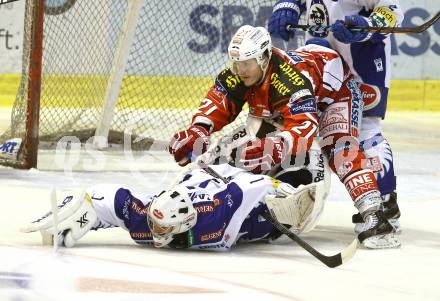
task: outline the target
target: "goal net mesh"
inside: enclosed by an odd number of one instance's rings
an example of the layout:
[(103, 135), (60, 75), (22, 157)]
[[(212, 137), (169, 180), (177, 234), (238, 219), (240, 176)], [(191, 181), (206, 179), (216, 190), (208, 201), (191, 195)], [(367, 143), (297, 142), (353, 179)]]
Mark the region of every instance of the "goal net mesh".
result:
[[(268, 0), (229, 1), (219, 0), (189, 1), (171, 0), (148, 0), (142, 2), (130, 45), (122, 45), (128, 50), (123, 70), (122, 83), (117, 92), (117, 98), (110, 124), (109, 143), (123, 142), (123, 134), (130, 134), (137, 149), (147, 149), (153, 141), (167, 142), (175, 132), (188, 126), (193, 113), (211, 85), (216, 74), (228, 65), (227, 46), (234, 32), (243, 24), (249, 24), (266, 27), (275, 1)], [(41, 90), (39, 135), (40, 147), (56, 143), (62, 136), (77, 136), (83, 143), (93, 136), (102, 116), (107, 91), (113, 84), (111, 75), (115, 68), (114, 61), (121, 47), (121, 39), (126, 34), (124, 26), (129, 0), (46, 0), (45, 8)], [(30, 8), (35, 0), (27, 0), (24, 33), (22, 78), (13, 109), (10, 129), (0, 137), (0, 143), (12, 138), (26, 138), (25, 124), (28, 99), (28, 69), (31, 62), (29, 58), (31, 29), (33, 22)]]

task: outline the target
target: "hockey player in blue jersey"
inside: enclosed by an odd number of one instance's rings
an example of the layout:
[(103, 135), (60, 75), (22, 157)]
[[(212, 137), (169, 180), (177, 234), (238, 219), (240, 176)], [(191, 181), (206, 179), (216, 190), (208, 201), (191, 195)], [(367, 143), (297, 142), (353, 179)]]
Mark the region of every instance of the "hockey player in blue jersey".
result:
[[(218, 173), (230, 181), (228, 185), (201, 169), (197, 169), (185, 174), (181, 182), (174, 187), (157, 195), (153, 195), (142, 198), (137, 197), (128, 188), (117, 185), (102, 184), (93, 186), (78, 194), (68, 194), (61, 196), (57, 228), (60, 233), (58, 244), (71, 247), (91, 229), (121, 227), (128, 231), (133, 240), (141, 244), (153, 244), (157, 247), (162, 247), (225, 250), (229, 250), (236, 242), (275, 239), (282, 235), (268, 222), (259, 215), (270, 208), (280, 222), (291, 226), (291, 230), (298, 233), (311, 230), (322, 210), (323, 203), (318, 196), (321, 183), (315, 183), (297, 188), (264, 175), (256, 175), (226, 164), (210, 166)], [(23, 232), (41, 231), (46, 234), (54, 232), (53, 214), (47, 214), (22, 229)]]
[[(314, 25), (331, 26), (331, 31), (311, 31), (306, 34), (306, 39), (313, 37), (327, 38), (333, 49), (337, 50), (348, 64), (356, 79), (360, 84), (365, 104), (359, 140), (368, 160), (368, 164), (375, 173), (383, 201), (384, 212), (390, 222), (400, 233), (400, 228), (398, 220), (400, 213), (396, 200), (396, 185), (391, 147), (382, 134), (381, 121), (385, 116), (391, 69), (390, 59), (391, 55), (391, 41), (389, 35), (382, 33), (354, 32), (347, 29), (346, 25), (360, 26), (395, 27), (400, 25), (403, 19), (403, 13), (398, 0), (301, 0), (278, 0), (275, 5), (268, 26), (272, 35), (279, 36), (285, 40), (293, 37), (294, 32), (287, 29), (287, 25), (297, 25), (301, 14), (305, 13), (308, 25)], [(353, 217), (353, 222), (359, 227), (363, 221), (360, 215), (356, 213)]]

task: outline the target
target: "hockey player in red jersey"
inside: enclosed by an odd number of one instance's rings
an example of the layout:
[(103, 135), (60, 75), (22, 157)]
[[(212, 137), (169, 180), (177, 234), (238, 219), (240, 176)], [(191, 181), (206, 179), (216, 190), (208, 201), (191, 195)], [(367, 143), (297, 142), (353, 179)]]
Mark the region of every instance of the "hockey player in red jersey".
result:
[[(307, 20), (307, 25), (330, 26), (330, 30), (309, 30), (306, 34), (306, 38), (315, 37), (325, 38), (331, 45), (346, 61), (360, 86), (365, 104), (359, 136), (360, 144), (376, 177), (382, 197), (382, 204), (385, 214), (399, 234), (400, 226), (399, 222), (400, 212), (397, 202), (396, 185), (392, 150), (389, 143), (382, 133), (381, 120), (385, 118), (392, 66), (391, 61), (391, 37), (389, 33), (383, 32), (352, 31), (349, 27), (399, 27), (404, 17), (403, 9), (398, 0), (283, 0), (279, 0), (274, 3), (273, 13), (268, 23), (269, 32), (275, 37), (280, 37), (287, 41), (293, 37), (296, 32), (288, 29), (288, 25), (293, 26), (298, 24), (301, 16)], [(352, 219), (357, 227), (362, 227), (362, 217), (357, 213)]]
[(365, 167), (365, 157), (356, 138), (360, 127), (360, 118), (362, 111), (362, 97), (358, 87), (338, 53), (327, 47), (319, 45), (324, 40), (316, 40), (311, 44), (297, 51), (283, 51), (272, 46), (270, 36), (264, 28), (246, 25), (241, 27), (233, 37), (228, 48), (228, 53), (233, 65), (219, 74), (193, 118), (191, 126), (186, 130), (175, 134), (170, 143), (169, 150), (179, 164), (183, 166), (189, 163), (189, 153), (198, 154), (205, 152), (209, 144), (209, 135), (235, 120), (246, 102), (249, 106), (249, 114), (254, 118), (259, 118), (281, 125), (279, 131), (255, 141), (250, 142), (242, 148), (236, 160), (236, 165), (256, 173), (273, 168), (280, 165), (286, 167), (290, 165), (291, 157), (302, 157), (309, 150), (315, 135), (319, 132), (322, 150), (328, 157), (330, 166), (344, 184), (365, 222), (359, 232), (358, 238), (363, 245), (370, 248), (397, 247), (398, 243), (393, 238), (393, 228), (384, 217), (380, 205), (381, 199), (376, 180), (371, 170)]

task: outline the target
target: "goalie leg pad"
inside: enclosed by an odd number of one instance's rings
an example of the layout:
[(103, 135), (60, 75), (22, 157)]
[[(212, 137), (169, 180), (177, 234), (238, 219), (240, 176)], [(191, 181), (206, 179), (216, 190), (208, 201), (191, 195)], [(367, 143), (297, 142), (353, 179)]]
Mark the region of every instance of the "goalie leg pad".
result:
[(58, 227), (62, 231), (64, 239), (63, 243), (65, 247), (73, 247), (79, 239), (83, 237), (89, 230), (95, 226), (95, 224), (98, 220), (96, 212), (94, 209), (89, 195), (86, 193), (84, 199), (81, 205), (75, 213), (69, 218), (61, 222)]
[(277, 190), (275, 195), (270, 195), (266, 196), (265, 201), (268, 208), (280, 223), (290, 225), (292, 226), (291, 230), (299, 234), (300, 233), (309, 231), (313, 228), (322, 212), (324, 202), (315, 202), (315, 197), (317, 194), (317, 188), (321, 189), (318, 182), (303, 186), (302, 185), (295, 189), (290, 185), (282, 182), (280, 186)]
[[(62, 244), (67, 247), (71, 247), (92, 228), (98, 220), (97, 216), (92, 204), (90, 196), (86, 193), (77, 191), (72, 193), (63, 193), (61, 198), (56, 199), (64, 199), (58, 206), (58, 224), (56, 227), (61, 235), (59, 235), (58, 244)], [(32, 222), (28, 225), (22, 228), (21, 231), (26, 233), (38, 231), (42, 231), (43, 242), (48, 241), (48, 237), (53, 236), (55, 231), (53, 213), (50, 211), (38, 219)]]

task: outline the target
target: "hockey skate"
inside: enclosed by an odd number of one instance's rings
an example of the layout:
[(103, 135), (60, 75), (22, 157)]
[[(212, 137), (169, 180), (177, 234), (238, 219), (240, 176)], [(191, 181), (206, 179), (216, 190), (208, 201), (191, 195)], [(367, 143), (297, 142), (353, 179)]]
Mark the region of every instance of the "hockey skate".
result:
[[(393, 227), (396, 234), (401, 234), (401, 228), (399, 220), (401, 214), (397, 202), (397, 195), (395, 191), (390, 194), (389, 200), (385, 201), (381, 203), (383, 212), (385, 217), (388, 221)], [(352, 222), (356, 224), (355, 231), (358, 235), (360, 233), (364, 222), (360, 213), (352, 215)]]
[(381, 210), (379, 210), (366, 216), (364, 222), (356, 225), (359, 225), (358, 231), (359, 230), (358, 238), (360, 243), (365, 247), (371, 249), (395, 248), (400, 246), (400, 242), (396, 235), (393, 227), (386, 218), (385, 213)]

